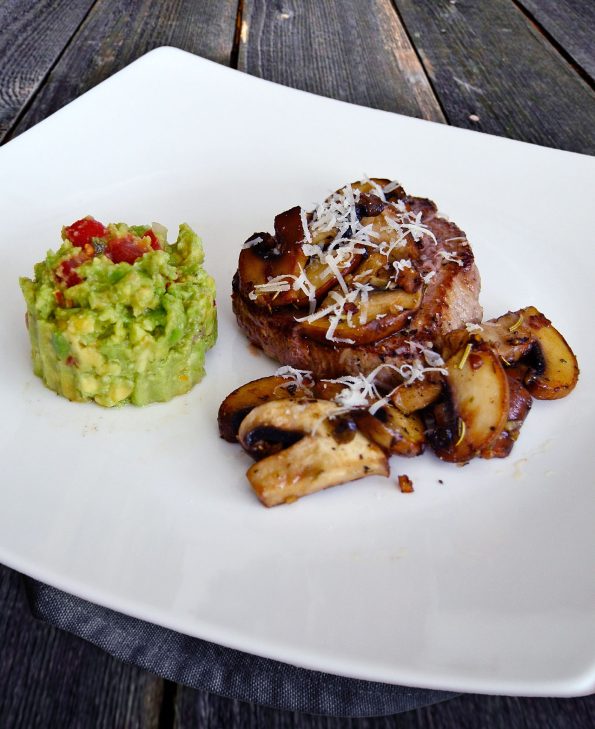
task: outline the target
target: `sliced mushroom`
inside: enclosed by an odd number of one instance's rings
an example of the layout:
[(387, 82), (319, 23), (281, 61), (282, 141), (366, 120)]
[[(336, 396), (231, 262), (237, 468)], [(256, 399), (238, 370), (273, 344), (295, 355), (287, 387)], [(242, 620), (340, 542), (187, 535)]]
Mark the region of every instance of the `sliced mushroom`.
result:
[(313, 386), (313, 393), (314, 397), (323, 400), (334, 400), (345, 388), (344, 384), (323, 379), (315, 382)]
[[(282, 296), (291, 292), (292, 277), (298, 277), (307, 261), (307, 256), (303, 253), (302, 245), (305, 235), (300, 207), (297, 206), (275, 217), (275, 238), (267, 233), (258, 233), (248, 240), (239, 257), (238, 268), (238, 277), (240, 291), (246, 296), (250, 296), (256, 305), (267, 306), (279, 306), (283, 304)], [(288, 291), (269, 291), (258, 288), (278, 277), (287, 277), (285, 287)], [(252, 246), (252, 241), (258, 241)]]
[[(253, 409), (240, 425), (239, 440), (247, 452), (260, 458), (265, 456), (248, 470), (247, 476), (258, 497), (267, 507), (294, 501), (302, 496), (319, 491), (328, 487), (374, 474), (387, 476), (389, 472), (388, 460), (383, 451), (359, 432), (350, 418), (332, 416), (340, 413), (338, 406), (330, 402), (319, 400), (310, 401), (282, 400), (269, 402)], [(289, 446), (279, 451), (280, 444)]]
[(292, 398), (303, 398), (312, 397), (312, 391), (305, 385), (301, 385), (293, 380), (279, 376), (271, 376), (252, 381), (238, 388), (228, 395), (222, 403), (219, 409), (218, 416), (219, 431), (222, 438), (229, 442), (236, 442), (239, 429), (242, 421), (252, 409), (268, 401)]
[[(247, 240), (239, 255), (238, 270), (238, 282), (239, 288), (243, 295), (248, 296), (253, 292), (254, 286), (265, 283), (269, 278), (276, 245), (275, 238), (268, 233), (261, 232), (255, 234)], [(261, 303), (265, 300), (261, 296)]]
[(514, 364), (527, 354), (532, 346), (534, 341), (531, 330), (524, 314), (526, 310), (523, 309), (509, 313), (481, 324), (482, 329), (472, 336), (491, 345), (506, 364)]
[[(315, 258), (306, 265), (304, 273), (314, 293), (314, 297), (318, 300), (339, 283), (337, 277), (326, 261)], [(308, 305), (310, 298), (304, 289), (301, 288), (285, 292), (278, 297), (277, 304), (294, 304), (298, 306)], [(358, 268), (365, 256), (359, 252), (335, 263), (341, 275), (346, 275)]]
[(514, 369), (513, 376), (517, 379), (521, 378), (530, 394), (537, 399), (556, 399), (564, 397), (574, 389), (578, 380), (579, 370), (575, 355), (564, 338), (545, 316), (534, 307), (530, 306), (483, 323), (480, 330), (471, 334), (462, 329), (449, 333), (446, 339), (446, 353), (457, 350), (470, 341), (482, 341), (490, 345), (502, 359), (504, 363)]
[(355, 207), (357, 216), (360, 220), (366, 217), (374, 217), (382, 213), (387, 204), (377, 194), (371, 193), (361, 193)]
[(448, 374), (445, 388), (446, 398), (433, 407), (428, 439), (438, 456), (443, 460), (451, 462), (466, 462), (493, 443), (506, 425), (509, 411), (509, 389), (507, 377), (497, 354), (484, 343), (468, 343), (464, 349), (451, 356), (446, 363)]
[[(351, 184), (352, 189), (361, 191), (359, 193), (379, 195), (376, 185), (382, 188), (384, 188), (391, 184), (391, 180), (384, 178), (371, 178), (355, 182)], [(402, 186), (398, 185), (389, 192), (384, 193), (386, 200), (390, 202), (396, 201), (405, 197), (406, 194)]]
[[(360, 345), (377, 341), (401, 329), (405, 326), (413, 312), (419, 305), (421, 301), (421, 291), (411, 294), (401, 290), (381, 291), (371, 293), (366, 304), (348, 305), (349, 309), (344, 313), (342, 320), (336, 328), (333, 336), (334, 340), (347, 340), (346, 344), (353, 343)], [(321, 342), (329, 341), (326, 336), (331, 324), (330, 316), (326, 316), (311, 322), (303, 321), (299, 326), (299, 331), (304, 335)]]
[(392, 402), (405, 416), (429, 406), (438, 399), (442, 391), (442, 383), (425, 379), (416, 381), (408, 385), (404, 384), (400, 385), (392, 394), (390, 398)]
[(466, 328), (454, 330), (447, 335), (444, 353), (446, 357), (465, 347), (468, 342), (486, 342), (501, 357), (505, 365), (512, 366), (529, 353), (534, 343), (534, 339), (527, 321), (523, 314), (525, 310), (509, 312), (501, 316), (482, 323), (476, 331), (469, 332)]
[(508, 456), (520, 434), (520, 430), (531, 408), (533, 400), (526, 388), (516, 379), (509, 376), (507, 371), (509, 390), (509, 410), (506, 424), (500, 434), (492, 443), (481, 450), (479, 455), (483, 458), (503, 458)]
[(305, 233), (302, 215), (302, 210), (300, 206), (296, 206), (277, 215), (274, 220), (274, 227), (277, 244), (281, 248), (281, 253), (288, 252), (293, 252), (296, 247), (304, 241), (305, 237)]
[(538, 399), (550, 400), (564, 397), (570, 393), (577, 384), (579, 373), (578, 362), (572, 350), (564, 338), (545, 316), (534, 307), (530, 306), (523, 310), (523, 314), (526, 319), (535, 343), (535, 350), (528, 355), (527, 359), (530, 369), (525, 376), (524, 381), (525, 386), (532, 396)]
[(386, 287), (389, 281), (391, 273), (389, 269), (390, 262), (384, 254), (377, 252), (373, 252), (361, 263), (355, 272), (345, 277), (346, 284), (352, 288), (354, 283), (364, 284), (368, 284), (376, 288), (382, 289)]
[(376, 411), (373, 415), (367, 411), (354, 413), (358, 428), (368, 437), (390, 454), (411, 457), (420, 455), (425, 450), (425, 439), (424, 424), (419, 415), (415, 414), (406, 415), (391, 404), (387, 404)]

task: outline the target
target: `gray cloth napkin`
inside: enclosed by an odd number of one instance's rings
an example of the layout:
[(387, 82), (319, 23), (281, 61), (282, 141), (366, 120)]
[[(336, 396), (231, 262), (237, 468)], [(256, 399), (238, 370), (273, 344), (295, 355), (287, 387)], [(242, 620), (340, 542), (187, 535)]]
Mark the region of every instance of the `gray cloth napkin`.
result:
[(227, 697), (280, 709), (323, 715), (350, 717), (369, 717), (399, 713), (455, 697), (455, 693), (399, 686), (347, 678), (301, 668), (227, 648), (142, 621), (96, 605), (34, 580), (26, 578), (29, 601), (34, 616), (89, 641), (120, 660), (131, 663), (174, 682)]

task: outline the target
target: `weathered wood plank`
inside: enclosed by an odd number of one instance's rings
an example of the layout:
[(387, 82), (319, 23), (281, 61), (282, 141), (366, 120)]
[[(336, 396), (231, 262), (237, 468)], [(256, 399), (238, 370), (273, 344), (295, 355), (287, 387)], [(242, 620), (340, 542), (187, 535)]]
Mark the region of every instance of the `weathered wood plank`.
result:
[(564, 50), (573, 61), (589, 75), (591, 79), (595, 79), (595, 3), (583, 0), (515, 0), (518, 4), (524, 8), (550, 35)]
[(124, 727), (135, 729), (157, 729), (163, 690), (163, 680), (135, 667), (121, 663), (87, 642), (33, 619), (29, 612), (20, 576), (0, 564), (0, 726), (4, 729), (46, 729), (50, 727), (73, 727), (101, 729)]
[(55, 0), (37, 3), (20, 0), (0, 0), (0, 57), (2, 64), (0, 91), (0, 143), (8, 130), (14, 123), (36, 91), (96, 0)]
[(165, 45), (175, 46), (223, 64), (229, 64), (233, 46), (237, 5), (237, 0), (225, 0), (198, 3), (194, 0), (173, 0), (157, 3), (152, 0), (97, 0), (78, 32), (52, 71), (43, 87), (24, 116), (10, 136), (14, 136), (44, 118), (153, 48)]
[(423, 61), (449, 122), (457, 126), (477, 129), (485, 132), (578, 152), (595, 153), (595, 94), (573, 69), (556, 51), (517, 6), (508, 0), (492, 0), (480, 3), (469, 0), (437, 0), (421, 3), (414, 0), (393, 0)]
[(595, 696), (577, 699), (525, 698), (467, 695), (420, 709), (393, 716), (365, 719), (331, 718), (278, 711), (182, 688), (177, 694), (174, 729), (290, 729), (427, 729), (452, 729), (458, 727), (501, 729), (592, 729), (595, 709)]
[(398, 112), (411, 116), (440, 121), (444, 118), (423, 69), (389, 0), (369, 0), (363, 3), (358, 0), (279, 0), (273, 3), (266, 0), (244, 0), (239, 49), (239, 69), (251, 74), (292, 87), (366, 106)]

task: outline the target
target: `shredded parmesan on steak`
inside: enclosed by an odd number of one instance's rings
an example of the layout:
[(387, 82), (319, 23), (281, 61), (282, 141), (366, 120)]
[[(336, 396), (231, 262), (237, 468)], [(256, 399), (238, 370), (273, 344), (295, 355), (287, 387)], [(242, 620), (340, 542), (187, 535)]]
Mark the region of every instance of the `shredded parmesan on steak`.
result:
[[(371, 285), (359, 283), (357, 274), (346, 279), (345, 271), (349, 269), (354, 256), (378, 253), (386, 257), (386, 265), (379, 268), (387, 272), (392, 262), (386, 289), (397, 288), (396, 277), (406, 268), (415, 269), (416, 265), (409, 257), (392, 261), (394, 250), (407, 246), (407, 240), (418, 243), (425, 235), (436, 244), (435, 234), (422, 223), (422, 213), (409, 211), (403, 201), (387, 201), (387, 195), (400, 186), (396, 180), (383, 187), (367, 177), (363, 180), (369, 184), (369, 195), (375, 195), (385, 207), (378, 222), (363, 224), (358, 215), (358, 203), (364, 204), (360, 190), (349, 185), (333, 193), (324, 201), (318, 205), (309, 217), (302, 207), (300, 213), (304, 235), (301, 248), (308, 260), (300, 270), (299, 276), (288, 274), (270, 278), (266, 283), (256, 284), (248, 296), (253, 301), (260, 295), (274, 294), (273, 298), (291, 289), (304, 292), (309, 302), (309, 315), (295, 318), (299, 322), (313, 322), (328, 316), (329, 324), (325, 336), (328, 342), (354, 344), (354, 339), (335, 337), (336, 329), (342, 321), (350, 328), (355, 327), (353, 305), (359, 305), (357, 321), (361, 327), (368, 321), (368, 293), (374, 290)], [(337, 286), (328, 294), (335, 302), (317, 310), (316, 285), (308, 278), (309, 264), (317, 260), (317, 281), (327, 281), (332, 276)], [(462, 261), (452, 253), (440, 251), (442, 259), (463, 265)], [(435, 274), (433, 270), (421, 277), (426, 285)], [(263, 239), (255, 238), (245, 244), (251, 246)], [(320, 272), (320, 265), (327, 267)]]
[(291, 290), (291, 285), (288, 279), (292, 279), (296, 280), (296, 277), (290, 274), (285, 274), (275, 277), (270, 277), (266, 283), (255, 285), (254, 290), (248, 294), (251, 300), (255, 300), (259, 294), (270, 293), (278, 294)]
[(262, 237), (258, 236), (254, 236), (256, 237), (250, 239), (243, 244), (242, 248), (245, 249), (250, 248), (259, 244), (263, 242), (263, 241)]
[(464, 265), (463, 261), (455, 254), (451, 252), (440, 250), (439, 255), (443, 258), (445, 262), (453, 262), (460, 266)]
[(310, 385), (313, 379), (312, 371), (307, 370), (300, 370), (287, 365), (278, 368), (274, 374), (283, 378), (290, 379), (300, 386), (304, 386), (304, 380), (308, 380)]
[[(329, 297), (333, 299), (334, 303), (307, 316), (303, 317), (295, 317), (296, 322), (307, 322), (311, 323), (327, 316), (329, 317), (329, 326), (325, 336), (329, 341), (353, 344), (354, 340), (339, 338), (334, 336), (335, 331), (341, 320), (346, 315), (345, 308), (347, 304), (355, 304), (359, 298), (362, 304), (360, 312), (360, 318), (363, 314), (365, 308), (367, 311), (368, 293), (374, 290), (373, 287), (367, 284), (355, 283), (353, 289), (349, 290), (344, 294), (340, 294), (338, 291), (334, 290), (329, 293)], [(346, 317), (348, 326), (355, 327), (350, 317)]]

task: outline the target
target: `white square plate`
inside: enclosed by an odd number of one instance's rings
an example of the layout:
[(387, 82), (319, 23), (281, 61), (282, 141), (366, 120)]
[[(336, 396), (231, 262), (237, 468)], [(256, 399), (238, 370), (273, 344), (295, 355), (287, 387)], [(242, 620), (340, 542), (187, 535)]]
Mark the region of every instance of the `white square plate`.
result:
[[(0, 287), (1, 415), (0, 561), (94, 602), (204, 639), (301, 666), (361, 678), (430, 688), (526, 695), (580, 695), (595, 688), (595, 534), (592, 441), (595, 385), (593, 379), (594, 159), (344, 104), (277, 86), (170, 48), (154, 51), (0, 150), (0, 207), (4, 249)], [(463, 468), (441, 463), (430, 454), (409, 461), (393, 459), (391, 479), (371, 478), (331, 489), (288, 506), (267, 510), (255, 499), (244, 477), (250, 459), (217, 436), (216, 413), (221, 400), (239, 384), (274, 371), (277, 365), (251, 351), (232, 318), (229, 294), (240, 245), (253, 231), (272, 229), (273, 215), (296, 204), (309, 205), (362, 174), (400, 179), (407, 191), (434, 199), (469, 235), (483, 279), (482, 301), (487, 317), (531, 303), (544, 311), (573, 345), (584, 370), (576, 390), (567, 400), (536, 403), (509, 460), (477, 461)], [(163, 222), (173, 234), (184, 220), (204, 237), (208, 267), (218, 284), (220, 340), (207, 359), (207, 378), (189, 394), (166, 404), (108, 410), (69, 402), (46, 390), (31, 370), (18, 275), (31, 275), (33, 264), (59, 243), (60, 227), (88, 213), (104, 221)], [(415, 494), (401, 494), (395, 484), (397, 473), (408, 473), (415, 485)]]

